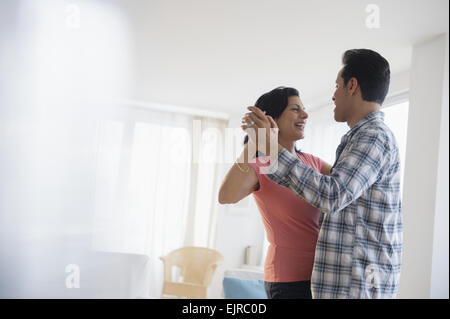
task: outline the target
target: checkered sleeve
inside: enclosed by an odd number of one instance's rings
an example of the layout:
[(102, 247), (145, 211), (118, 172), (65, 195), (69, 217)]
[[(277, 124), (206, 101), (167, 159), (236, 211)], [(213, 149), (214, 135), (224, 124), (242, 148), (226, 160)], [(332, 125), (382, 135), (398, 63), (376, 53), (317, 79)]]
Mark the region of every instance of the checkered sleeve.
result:
[(344, 150), (335, 164), (330, 175), (326, 176), (316, 172), (311, 168), (305, 165), (294, 155), (284, 149), (279, 153), (278, 158), (273, 164), (267, 176), (276, 183), (288, 188), (298, 196), (302, 198), (325, 213), (333, 213), (341, 210), (353, 202), (379, 178), (379, 173), (385, 162), (389, 160), (389, 145), (386, 134), (376, 131), (370, 131), (356, 135), (348, 149)]

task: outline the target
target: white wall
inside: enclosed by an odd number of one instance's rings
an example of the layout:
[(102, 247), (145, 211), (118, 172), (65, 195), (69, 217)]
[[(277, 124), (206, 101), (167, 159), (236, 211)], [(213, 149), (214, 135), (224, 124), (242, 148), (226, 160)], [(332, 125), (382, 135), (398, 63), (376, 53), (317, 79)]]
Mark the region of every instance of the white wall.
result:
[[(116, 6), (100, 1), (81, 1), (77, 2), (45, 0), (41, 1), (23, 0), (19, 1), (2, 1), (0, 7), (0, 91), (0, 134), (0, 174), (2, 178), (0, 184), (0, 298), (35, 298), (130, 297), (127, 283), (122, 283), (123, 270), (133, 266), (133, 256), (114, 257), (91, 252), (90, 234), (94, 192), (96, 119), (100, 107), (98, 103), (85, 103), (89, 96), (114, 93), (125, 97), (130, 83), (131, 40), (126, 18)], [(80, 288), (67, 289), (65, 284), (67, 264), (77, 264), (80, 268)], [(67, 23), (68, 6), (71, 2), (79, 5), (82, 17), (77, 26)], [(109, 277), (97, 276), (107, 273)]]
[[(436, 199), (433, 243), (432, 263), (431, 278), (431, 287), (430, 298), (449, 298), (449, 71), (449, 42), (447, 33), (446, 39), (445, 70), (442, 94), (442, 108), (440, 128), (440, 133), (437, 182)], [(440, 41), (444, 41), (441, 37)]]
[(435, 298), (448, 298), (448, 196), (448, 174), (448, 116), (444, 116), (448, 111), (448, 89), (444, 79), (449, 77), (446, 62), (448, 55), (446, 48), (449, 38), (444, 35), (414, 46), (411, 69), (410, 100), (410, 105), (408, 123), (408, 139), (406, 155), (403, 203), (404, 233), (404, 250), (401, 280), (398, 298), (430, 298), (431, 294)]

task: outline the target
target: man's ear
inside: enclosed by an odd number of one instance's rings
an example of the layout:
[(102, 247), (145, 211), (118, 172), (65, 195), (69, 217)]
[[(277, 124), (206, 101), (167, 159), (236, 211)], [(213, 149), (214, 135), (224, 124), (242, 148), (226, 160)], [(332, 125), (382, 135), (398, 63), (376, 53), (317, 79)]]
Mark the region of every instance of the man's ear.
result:
[(350, 95), (354, 95), (357, 89), (358, 85), (358, 81), (355, 77), (351, 77), (353, 78), (350, 78), (347, 84), (347, 91)]

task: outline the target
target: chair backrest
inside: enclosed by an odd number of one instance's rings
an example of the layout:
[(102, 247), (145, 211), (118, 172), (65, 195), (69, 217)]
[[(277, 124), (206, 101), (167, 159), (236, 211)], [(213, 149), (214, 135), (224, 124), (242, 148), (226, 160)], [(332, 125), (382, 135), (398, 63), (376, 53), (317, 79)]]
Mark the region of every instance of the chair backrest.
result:
[(181, 273), (183, 277), (183, 282), (197, 284), (207, 286), (211, 283), (212, 277), (217, 266), (223, 262), (224, 258), (218, 251), (212, 249), (201, 247), (195, 247), (192, 246), (188, 247), (182, 247), (171, 252), (166, 256), (160, 258), (164, 261), (164, 271), (165, 281), (172, 281), (171, 274), (171, 270), (173, 266), (177, 266), (181, 269)]

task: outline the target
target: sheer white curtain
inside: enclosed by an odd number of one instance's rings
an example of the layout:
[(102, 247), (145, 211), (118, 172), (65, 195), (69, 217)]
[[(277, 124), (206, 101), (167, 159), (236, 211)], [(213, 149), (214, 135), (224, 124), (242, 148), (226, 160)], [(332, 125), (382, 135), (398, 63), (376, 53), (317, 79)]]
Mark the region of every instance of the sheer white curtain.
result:
[(224, 155), (225, 139), (225, 130), (228, 122), (224, 120), (208, 118), (197, 117), (193, 137), (194, 141), (198, 142), (198, 146), (194, 148), (194, 160), (191, 165), (191, 169), (192, 175), (191, 179), (190, 208), (187, 231), (184, 244), (214, 248), (216, 235), (216, 226), (218, 210), (217, 195), (218, 190), (221, 181), (219, 179), (222, 175)]
[(191, 155), (191, 143), (190, 134), (192, 120), (191, 116), (134, 109), (120, 111), (114, 118), (99, 121), (95, 204), (93, 248), (97, 250), (147, 255), (150, 259), (148, 264), (150, 295), (159, 296), (163, 275), (163, 268), (159, 257), (183, 245), (186, 223)]
[[(119, 108), (115, 115), (99, 122), (97, 138), (98, 143), (93, 246), (95, 250), (145, 255), (149, 257), (145, 279), (150, 289), (150, 296), (159, 296), (163, 278), (163, 264), (158, 258), (173, 250), (186, 245), (213, 247), (215, 237), (217, 206), (215, 199), (218, 185), (219, 161), (223, 147), (223, 131), (227, 123), (221, 120), (198, 118), (187, 115), (132, 108)], [(198, 162), (193, 161), (193, 148), (199, 153)], [(194, 133), (195, 123), (199, 124), (198, 134)]]

